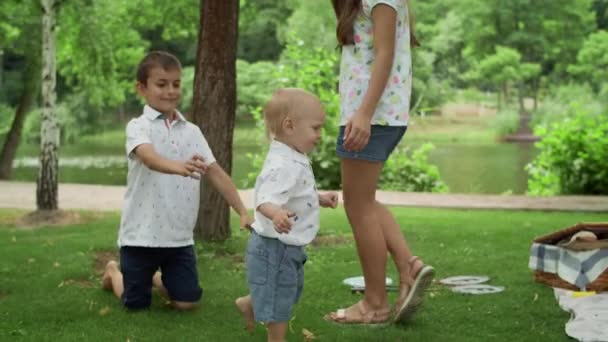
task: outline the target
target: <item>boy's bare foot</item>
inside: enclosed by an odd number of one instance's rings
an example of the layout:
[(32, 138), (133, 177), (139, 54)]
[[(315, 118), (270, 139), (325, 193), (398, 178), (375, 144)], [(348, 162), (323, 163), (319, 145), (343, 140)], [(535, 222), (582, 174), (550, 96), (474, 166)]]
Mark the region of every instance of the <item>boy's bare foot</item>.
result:
[(119, 271), (118, 268), (118, 264), (115, 260), (110, 260), (106, 265), (104, 273), (102, 277), (102, 289), (112, 291), (112, 275), (115, 271)]
[(250, 332), (255, 332), (255, 321), (252, 303), (251, 302), (251, 298), (248, 294), (248, 296), (240, 297), (235, 300), (235, 304), (237, 308), (241, 314), (245, 323), (246, 330)]
[(153, 284), (153, 288), (157, 289), (160, 296), (167, 300), (171, 298), (170, 297), (167, 290), (164, 285), (162, 281), (162, 274), (158, 271), (157, 270), (153, 276), (152, 282)]

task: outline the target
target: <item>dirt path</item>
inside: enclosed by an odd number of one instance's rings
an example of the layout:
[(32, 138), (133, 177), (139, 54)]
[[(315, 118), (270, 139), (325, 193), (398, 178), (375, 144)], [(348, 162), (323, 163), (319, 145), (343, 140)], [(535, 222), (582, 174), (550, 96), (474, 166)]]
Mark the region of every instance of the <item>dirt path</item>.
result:
[[(546, 197), (532, 197), (521, 195), (496, 195), (452, 194), (409, 193), (378, 191), (378, 198), (382, 203), (399, 206), (450, 208), (490, 209), (573, 211), (608, 212), (608, 196), (568, 196)], [(123, 196), (125, 192), (125, 186), (86, 185), (80, 184), (59, 184), (59, 205), (61, 209), (80, 209), (106, 211), (117, 211), (121, 210)], [(36, 188), (35, 183), (0, 181), (0, 208), (16, 208), (33, 210), (36, 206), (35, 196)], [(247, 207), (251, 208), (253, 204), (251, 189), (239, 191)]]

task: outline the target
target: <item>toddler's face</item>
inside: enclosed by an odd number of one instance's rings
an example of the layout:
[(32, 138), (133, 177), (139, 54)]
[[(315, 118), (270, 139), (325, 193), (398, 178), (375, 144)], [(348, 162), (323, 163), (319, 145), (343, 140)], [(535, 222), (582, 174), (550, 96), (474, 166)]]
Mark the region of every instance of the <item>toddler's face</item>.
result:
[(177, 69), (166, 70), (161, 67), (155, 67), (150, 70), (146, 84), (138, 83), (137, 86), (137, 90), (140, 95), (144, 97), (148, 105), (160, 112), (167, 115), (172, 115), (177, 107), (181, 98), (181, 70)]
[(323, 109), (320, 104), (307, 108), (308, 112), (306, 116), (294, 119), (294, 126), (293, 143), (295, 148), (302, 153), (310, 153), (321, 139), (321, 129), (325, 121), (325, 114)]

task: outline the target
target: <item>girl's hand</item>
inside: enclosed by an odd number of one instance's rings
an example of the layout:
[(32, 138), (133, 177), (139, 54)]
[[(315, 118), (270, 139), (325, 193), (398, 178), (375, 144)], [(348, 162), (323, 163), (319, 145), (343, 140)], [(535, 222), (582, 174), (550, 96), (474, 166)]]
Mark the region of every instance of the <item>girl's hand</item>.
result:
[(357, 152), (363, 149), (368, 143), (371, 130), (371, 120), (366, 116), (358, 111), (357, 111), (353, 117), (348, 121), (345, 127), (344, 136), (344, 140), (343, 147), (348, 151), (352, 151)]
[(327, 192), (329, 193), (319, 194), (319, 203), (321, 207), (328, 208), (336, 208), (338, 201), (338, 193), (336, 192)]
[(254, 221), (254, 219), (247, 213), (245, 213), (240, 215), (240, 228), (243, 230), (247, 230), (251, 231), (252, 229), (251, 225)]
[(296, 216), (294, 212), (283, 209), (279, 209), (275, 214), (272, 219), (274, 226), (276, 231), (281, 234), (285, 233), (289, 233), (293, 224), (292, 218)]

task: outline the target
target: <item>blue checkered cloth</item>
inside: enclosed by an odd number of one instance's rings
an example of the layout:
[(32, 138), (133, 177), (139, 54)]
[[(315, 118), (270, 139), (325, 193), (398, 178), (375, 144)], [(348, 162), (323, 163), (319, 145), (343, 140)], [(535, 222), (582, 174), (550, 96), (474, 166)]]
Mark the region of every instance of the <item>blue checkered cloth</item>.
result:
[(533, 243), (530, 250), (529, 269), (556, 274), (562, 279), (582, 290), (586, 290), (587, 285), (597, 279), (608, 267), (608, 249), (597, 249), (586, 251), (573, 251), (557, 246), (538, 243)]

